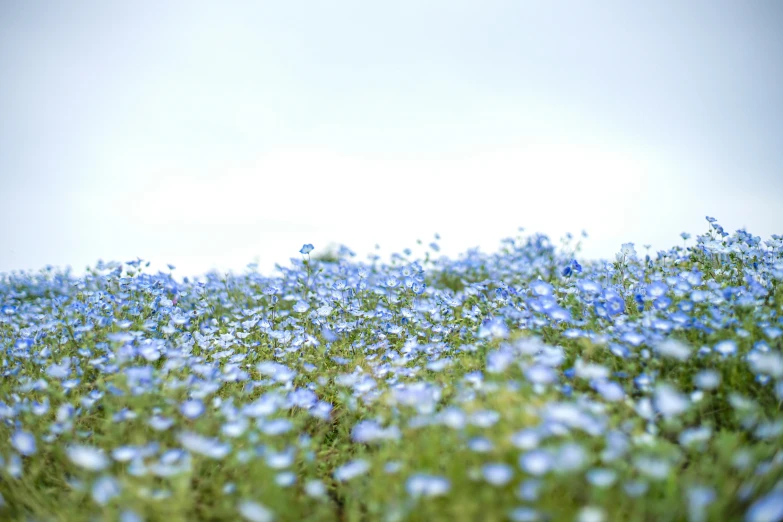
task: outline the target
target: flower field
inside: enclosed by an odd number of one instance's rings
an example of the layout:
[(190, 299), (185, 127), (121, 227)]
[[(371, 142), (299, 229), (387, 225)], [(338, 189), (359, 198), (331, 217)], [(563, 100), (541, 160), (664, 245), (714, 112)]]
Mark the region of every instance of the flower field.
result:
[(252, 522), (291, 521), (715, 521), (780, 522), (783, 515), (783, 236), (764, 240), (742, 230), (729, 234), (711, 217), (706, 233), (657, 254), (627, 243), (612, 261), (584, 260), (570, 237), (557, 247), (541, 234), (509, 238), (492, 255), (472, 249), (455, 260), (437, 256), (437, 243), (417, 259), (409, 252), (361, 261), (346, 247), (325, 257), (306, 244), (297, 257), (267, 276), (256, 271), (178, 280), (169, 273), (146, 274), (143, 261), (100, 263), (81, 278), (57, 269), (0, 274), (0, 520), (139, 521), (245, 520)]

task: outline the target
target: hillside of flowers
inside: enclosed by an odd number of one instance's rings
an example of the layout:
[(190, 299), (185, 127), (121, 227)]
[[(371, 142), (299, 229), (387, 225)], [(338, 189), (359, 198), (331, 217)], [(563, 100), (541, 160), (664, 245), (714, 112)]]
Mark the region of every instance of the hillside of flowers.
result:
[(628, 243), (609, 261), (586, 261), (568, 239), (556, 247), (542, 234), (508, 238), (495, 254), (471, 250), (455, 259), (439, 258), (437, 242), (415, 259), (408, 250), (385, 260), (373, 256), (361, 261), (346, 247), (326, 256), (307, 243), (289, 263), (264, 276), (251, 265), (245, 273), (176, 279), (170, 273), (145, 273), (145, 262), (100, 263), (80, 278), (58, 269), (0, 274), (0, 519), (35, 521), (409, 521), (715, 521), (780, 522), (783, 513), (783, 236), (763, 240), (743, 230), (730, 234), (709, 216), (705, 234), (692, 238), (684, 232), (672, 249), (656, 252)]

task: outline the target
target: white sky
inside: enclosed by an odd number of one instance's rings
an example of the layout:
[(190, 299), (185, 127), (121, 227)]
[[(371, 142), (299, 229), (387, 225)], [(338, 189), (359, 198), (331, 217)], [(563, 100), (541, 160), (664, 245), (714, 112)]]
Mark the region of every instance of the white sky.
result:
[(744, 226), (761, 237), (783, 232), (783, 6), (778, 1), (542, 2), (493, 1), (169, 2), (2, 2), (0, 14), (0, 271), (70, 265), (79, 271), (99, 260), (148, 259), (160, 267), (172, 262), (180, 275), (196, 275), (212, 268), (240, 270), (257, 258), (263, 270), (297, 256), (302, 243), (313, 243), (318, 251), (339, 242), (364, 255), (378, 243), (386, 255), (441, 233), (444, 253), (456, 254), (476, 245), (490, 252), (520, 227), (557, 238), (586, 229), (585, 256), (610, 257), (627, 241), (664, 248), (680, 242), (679, 232), (704, 233), (704, 215), (715, 216), (730, 231)]

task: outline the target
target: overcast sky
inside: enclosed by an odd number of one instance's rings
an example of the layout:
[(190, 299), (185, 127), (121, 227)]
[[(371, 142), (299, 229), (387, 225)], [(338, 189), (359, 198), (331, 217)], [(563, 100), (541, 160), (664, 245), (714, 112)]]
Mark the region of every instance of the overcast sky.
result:
[(783, 231), (783, 4), (778, 1), (441, 1), (167, 2), (3, 1), (0, 10), (0, 271), (70, 265), (79, 271), (97, 261), (144, 259), (177, 265), (180, 275), (203, 273), (211, 268), (240, 271), (256, 258), (263, 269), (297, 256), (302, 243), (314, 243), (317, 253), (331, 243), (344, 243), (362, 255), (380, 243), (383, 255), (441, 235), (444, 253), (456, 254), (476, 245), (490, 252), (520, 227), (557, 238), (566, 232), (588, 231), (584, 255), (610, 258), (627, 240), (661, 249), (681, 242), (679, 232), (706, 232), (705, 215), (715, 216), (730, 231), (743, 227), (762, 238)]

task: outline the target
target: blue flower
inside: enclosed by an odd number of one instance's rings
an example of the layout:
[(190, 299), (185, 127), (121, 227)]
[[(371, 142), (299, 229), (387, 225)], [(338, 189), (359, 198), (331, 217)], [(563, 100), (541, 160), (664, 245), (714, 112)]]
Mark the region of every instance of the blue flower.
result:
[(36, 442), (35, 438), (31, 433), (23, 431), (16, 431), (11, 438), (11, 444), (14, 449), (22, 455), (29, 456), (36, 453)]
[(727, 357), (733, 355), (737, 352), (737, 344), (733, 339), (729, 339), (720, 342), (715, 345), (714, 351), (720, 354), (724, 357)]
[(429, 475), (421, 473), (417, 473), (409, 477), (406, 483), (406, 490), (410, 496), (414, 498), (423, 497), (435, 497), (444, 495), (448, 493), (451, 487), (450, 481), (442, 476)]
[(606, 312), (611, 316), (615, 316), (620, 314), (625, 311), (625, 303), (624, 299), (617, 294), (613, 292), (607, 292), (605, 298), (606, 299), (605, 306)]
[(251, 522), (273, 522), (275, 519), (274, 513), (266, 507), (256, 502), (246, 500), (239, 503), (237, 510), (244, 520)]
[(536, 296), (549, 296), (553, 294), (554, 290), (552, 285), (542, 280), (538, 279), (530, 283), (530, 288)]
[(577, 288), (582, 292), (586, 294), (593, 295), (599, 295), (602, 291), (602, 286), (598, 283), (592, 280), (588, 279), (584, 279), (577, 282)]
[(205, 407), (202, 401), (198, 400), (188, 400), (183, 402), (180, 408), (181, 414), (190, 419), (194, 419), (202, 415), (205, 411)]
[(216, 460), (223, 459), (230, 452), (231, 448), (230, 444), (222, 443), (219, 439), (213, 438), (208, 438), (193, 432), (183, 432), (178, 435), (178, 439), (182, 447), (193, 453), (205, 456)]
[(92, 488), (92, 496), (94, 501), (99, 505), (104, 506), (109, 503), (110, 500), (120, 495), (122, 490), (120, 483), (114, 478), (110, 476), (103, 476), (95, 481)]
[(479, 329), (478, 334), (479, 338), (484, 338), (488, 337), (493, 338), (506, 338), (509, 334), (509, 330), (502, 319), (498, 318), (494, 318), (492, 319), (485, 320)]
[(315, 247), (311, 244), (304, 244), (300, 250), (299, 252), (304, 255), (306, 255), (310, 253), (314, 248)]
[(490, 484), (496, 486), (503, 486), (510, 482), (513, 477), (514, 472), (512, 467), (504, 463), (489, 463), (482, 466), (482, 474), (485, 480)]
[(334, 472), (334, 478), (339, 481), (342, 482), (348, 481), (356, 477), (364, 474), (368, 472), (370, 468), (370, 466), (368, 462), (362, 459), (356, 459), (337, 468)]
[(755, 501), (746, 512), (745, 517), (745, 522), (778, 522), (783, 521), (783, 491), (778, 490), (774, 490)]
[(594, 389), (606, 400), (610, 402), (616, 402), (624, 399), (625, 395), (624, 391), (621, 385), (613, 381), (603, 380), (596, 380), (593, 384)]
[(106, 456), (103, 450), (88, 446), (78, 445), (73, 445), (66, 448), (66, 453), (71, 462), (84, 469), (92, 471), (100, 471), (106, 468), (109, 464), (109, 460)]
[(520, 456), (519, 461), (520, 468), (527, 473), (534, 476), (540, 476), (548, 473), (554, 464), (552, 456), (548, 451), (535, 449)]

